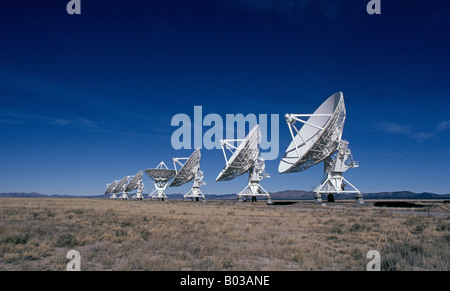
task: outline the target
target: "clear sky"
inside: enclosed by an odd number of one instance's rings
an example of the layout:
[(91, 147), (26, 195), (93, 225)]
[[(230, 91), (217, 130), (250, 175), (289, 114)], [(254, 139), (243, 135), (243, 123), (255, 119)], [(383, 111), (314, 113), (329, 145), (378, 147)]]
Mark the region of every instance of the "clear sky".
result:
[[(450, 2), (446, 0), (414, 1), (381, 1), (381, 15), (369, 15), (366, 11), (367, 0), (340, 1), (314, 0), (163, 0), (155, 1), (81, 0), (81, 15), (67, 15), (65, 0), (38, 1), (8, 0), (0, 3), (0, 192), (36, 192), (49, 194), (96, 195), (104, 193), (106, 183), (157, 165), (161, 161), (172, 167), (172, 158), (189, 156), (192, 150), (174, 150), (170, 138), (177, 127), (170, 126), (172, 117), (180, 112), (193, 117), (195, 106), (202, 106), (203, 114), (215, 113), (225, 118), (226, 114), (279, 114), (279, 158), (266, 162), (266, 169), (273, 177), (262, 181), (263, 188), (271, 192), (290, 189), (311, 190), (322, 180), (322, 163), (302, 173), (278, 174), (278, 164), (291, 139), (283, 117), (285, 113), (311, 113), (331, 94), (342, 90), (346, 102), (347, 117), (343, 138), (348, 140), (355, 159), (361, 167), (347, 171), (346, 177), (363, 192), (408, 190), (418, 192), (450, 193)], [(228, 182), (214, 182), (225, 163), (221, 150), (203, 150), (201, 165), (207, 185), (202, 187), (204, 194), (235, 193), (247, 186), (247, 175)], [(186, 193), (191, 184), (169, 189), (166, 193)], [(145, 176), (146, 193), (153, 191), (153, 182)]]

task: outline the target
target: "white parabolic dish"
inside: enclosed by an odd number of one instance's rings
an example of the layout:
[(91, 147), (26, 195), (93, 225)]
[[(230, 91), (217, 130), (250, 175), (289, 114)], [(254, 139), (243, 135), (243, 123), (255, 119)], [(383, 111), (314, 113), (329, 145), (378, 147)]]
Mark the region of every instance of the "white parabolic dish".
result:
[(346, 111), (342, 92), (338, 92), (329, 97), (312, 115), (307, 115), (309, 118), (298, 132), (294, 139), (290, 144), (280, 162), (278, 170), (281, 173), (290, 173), (303, 171), (320, 162), (335, 152), (340, 142), (344, 125), (346, 115)]
[(166, 182), (173, 178), (176, 174), (176, 171), (171, 169), (157, 168), (153, 168), (155, 169), (149, 169), (145, 170), (145, 173), (151, 178), (157, 182)]
[(106, 191), (105, 190), (105, 195), (108, 194), (112, 193), (112, 192), (117, 185), (118, 183), (118, 181), (113, 181), (113, 183), (109, 184), (109, 185)]
[(200, 166), (200, 157), (201, 159), (200, 149), (196, 149), (191, 155), (178, 172), (173, 180), (170, 185), (170, 187), (179, 186), (180, 186), (192, 180), (195, 176), (199, 170)]
[(132, 179), (127, 185), (125, 189), (125, 192), (129, 192), (135, 190), (139, 187), (140, 181), (142, 181), (143, 173), (143, 172), (141, 169)]
[(258, 124), (250, 132), (247, 136), (240, 144), (235, 151), (232, 156), (227, 162), (224, 168), (217, 177), (216, 181), (228, 181), (234, 178), (247, 172), (254, 164), (259, 155), (259, 144), (261, 140), (261, 132)]
[(119, 193), (123, 191), (124, 191), (124, 189), (127, 184), (128, 180), (128, 176), (125, 176), (114, 189), (113, 192), (114, 193)]

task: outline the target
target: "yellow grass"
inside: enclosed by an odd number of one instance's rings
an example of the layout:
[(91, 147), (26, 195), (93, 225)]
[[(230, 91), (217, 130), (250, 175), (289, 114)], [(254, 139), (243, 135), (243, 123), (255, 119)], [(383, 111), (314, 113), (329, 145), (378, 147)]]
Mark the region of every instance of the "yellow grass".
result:
[[(68, 251), (74, 249), (81, 253), (81, 270), (365, 270), (368, 262), (366, 255), (369, 250), (378, 250), (381, 255), (381, 270), (450, 270), (450, 219), (445, 216), (419, 215), (412, 210), (398, 212), (374, 207), (371, 203), (359, 207), (349, 203), (331, 203), (324, 207), (305, 202), (288, 206), (270, 206), (260, 203), (240, 203), (229, 201), (210, 201), (206, 203), (174, 201), (165, 202), (151, 201), (117, 201), (94, 199), (63, 199), (1, 198), (0, 203), (0, 270), (65, 270), (69, 260), (65, 257)], [(430, 212), (449, 213), (448, 204), (431, 204)]]

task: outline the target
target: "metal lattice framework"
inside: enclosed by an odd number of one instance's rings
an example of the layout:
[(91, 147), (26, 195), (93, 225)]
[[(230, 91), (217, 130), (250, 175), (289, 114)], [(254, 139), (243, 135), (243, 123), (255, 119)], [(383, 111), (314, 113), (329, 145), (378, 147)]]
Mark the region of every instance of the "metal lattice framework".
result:
[[(288, 125), (292, 140), (280, 163), (279, 168), (279, 173), (290, 173), (303, 171), (320, 162), (335, 152), (341, 138), (345, 121), (346, 113), (343, 96), (340, 92), (333, 95), (329, 98), (312, 114), (286, 114), (285, 118)], [(296, 121), (305, 124), (299, 131), (295, 125)], [(307, 121), (303, 120), (304, 117), (309, 117)], [(296, 131), (295, 137), (292, 128)]]
[[(343, 174), (347, 169), (357, 167), (357, 163), (353, 161), (348, 145), (347, 141), (342, 140), (342, 135), (346, 116), (346, 112), (344, 100), (342, 92), (338, 92), (329, 97), (313, 114), (286, 114), (285, 117), (292, 138), (292, 142), (287, 149), (279, 165), (279, 173), (290, 173), (303, 171), (324, 160), (324, 170), (326, 177), (322, 183), (315, 190), (315, 202), (322, 202), (321, 194), (330, 193), (355, 193), (357, 204), (363, 204), (363, 199), (360, 191), (344, 178)], [(295, 125), (296, 121), (304, 124), (299, 131)], [(347, 185), (351, 186), (353, 190), (344, 190)], [(294, 136), (293, 128), (297, 134)], [(306, 121), (303, 118), (309, 117)]]
[[(189, 192), (184, 195), (184, 199), (189, 198), (197, 200), (201, 198), (205, 203), (206, 199), (199, 187), (206, 184), (203, 180), (204, 175), (200, 168), (200, 163), (201, 155), (199, 147), (193, 152), (189, 158), (174, 158), (173, 161), (175, 170), (177, 173), (175, 177), (169, 187), (177, 187), (194, 180), (192, 187)], [(180, 170), (177, 169), (177, 165), (181, 166)], [(182, 163), (184, 160), (184, 164)]]
[[(252, 166), (259, 155), (259, 144), (261, 140), (261, 134), (259, 126), (257, 124), (250, 132), (245, 139), (231, 139), (221, 140), (222, 149), (226, 164), (224, 168), (215, 181), (228, 181), (249, 171)], [(227, 159), (226, 150), (232, 154), (231, 159)], [(235, 146), (236, 143), (240, 143), (239, 146)]]
[[(174, 167), (176, 172), (176, 175), (170, 185), (170, 187), (175, 187), (180, 186), (192, 180), (200, 168), (200, 160), (201, 158), (200, 149), (196, 149), (189, 158), (173, 158)], [(178, 172), (177, 165), (182, 166)], [(183, 165), (182, 161), (186, 161)]]
[(107, 194), (111, 194), (115, 187), (117, 186), (118, 182), (116, 179), (115, 181), (111, 182), (113, 183), (107, 184), (107, 188), (104, 194), (106, 195)]
[(198, 170), (198, 171), (195, 175), (194, 180), (192, 187), (189, 192), (184, 195), (183, 198), (185, 200), (188, 198), (195, 199), (197, 200), (202, 199), (203, 202), (206, 202), (206, 199), (204, 195), (200, 190), (200, 186), (205, 185), (206, 185), (206, 182), (203, 182), (204, 173), (200, 170)]
[(138, 189), (139, 186), (142, 181), (143, 176), (143, 172), (141, 169), (131, 180), (127, 185), (125, 188), (125, 191), (128, 192)]
[[(248, 134), (245, 139), (235, 139), (221, 140), (221, 143), (226, 165), (217, 178), (216, 181), (229, 181), (245, 173), (249, 172), (249, 178), (247, 187), (238, 194), (239, 200), (242, 200), (247, 197), (252, 197), (252, 200), (256, 201), (256, 196), (265, 196), (267, 200), (267, 203), (271, 203), (271, 198), (268, 192), (260, 185), (260, 181), (264, 178), (271, 177), (264, 172), (265, 166), (264, 160), (259, 156), (260, 152), (259, 145), (261, 141), (261, 133), (259, 125), (256, 125)], [(232, 155), (230, 159), (227, 158), (226, 151), (227, 149)], [(235, 146), (236, 143), (241, 143), (237, 146)]]
[(265, 160), (260, 157), (258, 157), (249, 172), (249, 176), (248, 183), (247, 187), (242, 190), (238, 195), (240, 199), (246, 199), (250, 198), (256, 201), (256, 196), (263, 196), (267, 197), (267, 203), (271, 204), (271, 198), (268, 192), (260, 185), (260, 181), (265, 178), (270, 178), (269, 174), (265, 172)]
[(120, 199), (127, 200), (128, 198), (126, 187), (133, 177), (134, 176), (125, 176), (114, 189), (113, 192), (113, 193), (117, 194), (122, 192), (122, 195), (118, 198)]
[(116, 188), (120, 181), (121, 180), (116, 180), (109, 184), (107, 184), (107, 190), (105, 191), (105, 195), (107, 194), (111, 194), (110, 200), (111, 199), (117, 199), (117, 197), (116, 193), (114, 193), (115, 188)]
[(167, 188), (171, 179), (176, 175), (176, 171), (172, 169), (168, 169), (168, 168), (162, 160), (157, 167), (153, 169), (148, 169), (144, 171), (150, 178), (154, 180), (155, 189), (150, 195), (149, 193), (149, 198), (154, 198), (163, 200), (168, 199), (164, 192)]
[[(350, 150), (348, 147), (349, 142), (345, 140), (341, 140), (338, 147), (337, 151), (324, 160), (324, 169), (325, 177), (322, 183), (314, 189), (316, 200), (321, 201), (321, 194), (333, 194), (354, 193), (356, 201), (359, 205), (364, 203), (362, 194), (356, 187), (343, 177), (343, 173), (350, 168), (355, 168), (359, 167), (358, 162), (354, 161)], [(348, 185), (351, 189), (350, 190), (346, 189)]]
[(145, 173), (152, 179), (156, 182), (166, 182), (173, 178), (176, 174), (176, 171), (172, 169), (168, 169), (164, 162), (162, 161), (156, 168), (150, 169), (145, 170)]
[(112, 192), (113, 193), (118, 194), (122, 192), (123, 192), (123, 191), (127, 184), (128, 180), (128, 177), (130, 176), (126, 176), (124, 177), (119, 181), (117, 186), (116, 186)]
[(126, 186), (124, 192), (128, 192), (127, 193), (132, 191), (137, 190), (137, 194), (133, 195), (132, 199), (142, 200), (143, 198), (144, 185), (143, 182), (143, 170), (140, 170), (129, 182)]

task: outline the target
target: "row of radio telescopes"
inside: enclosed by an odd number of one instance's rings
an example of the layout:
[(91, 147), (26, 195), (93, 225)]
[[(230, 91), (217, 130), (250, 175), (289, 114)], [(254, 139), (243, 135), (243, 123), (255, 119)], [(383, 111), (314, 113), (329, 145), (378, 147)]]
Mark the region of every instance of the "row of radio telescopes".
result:
[[(291, 173), (303, 171), (323, 161), (324, 165), (325, 179), (314, 191), (314, 202), (322, 203), (322, 194), (331, 194), (354, 193), (357, 204), (364, 204), (363, 197), (359, 190), (343, 177), (343, 173), (350, 168), (358, 167), (358, 163), (353, 160), (347, 141), (342, 139), (343, 128), (346, 116), (346, 111), (342, 92), (338, 92), (329, 97), (313, 114), (286, 114), (285, 118), (288, 125), (292, 140), (280, 162), (278, 169), (279, 173)], [(270, 177), (265, 171), (265, 162), (260, 156), (260, 150), (261, 132), (258, 124), (249, 133), (244, 140), (229, 139), (221, 140), (221, 144), (226, 164), (215, 181), (228, 181), (245, 173), (249, 174), (248, 184), (241, 192), (237, 194), (240, 201), (250, 199), (255, 202), (258, 197), (265, 197), (267, 203), (272, 204), (271, 195), (259, 184), (262, 179)], [(184, 195), (184, 199), (192, 199), (205, 201), (205, 196), (200, 190), (200, 186), (207, 184), (203, 181), (203, 173), (200, 169), (200, 162), (201, 156), (200, 149), (196, 149), (189, 158), (173, 158), (174, 169), (169, 169), (162, 161), (156, 168), (144, 170), (146, 174), (154, 181), (155, 189), (147, 198), (153, 199), (166, 200), (167, 197), (164, 192), (168, 187), (176, 187), (194, 181), (191, 190)], [(136, 194), (131, 198), (140, 200), (144, 199), (143, 169), (134, 176), (126, 176), (121, 180), (116, 180), (108, 185), (105, 194), (110, 194), (112, 199), (127, 199), (130, 192), (137, 190)], [(304, 125), (299, 129), (294, 125), (298, 122)], [(231, 153), (231, 158), (227, 159), (227, 152)]]

